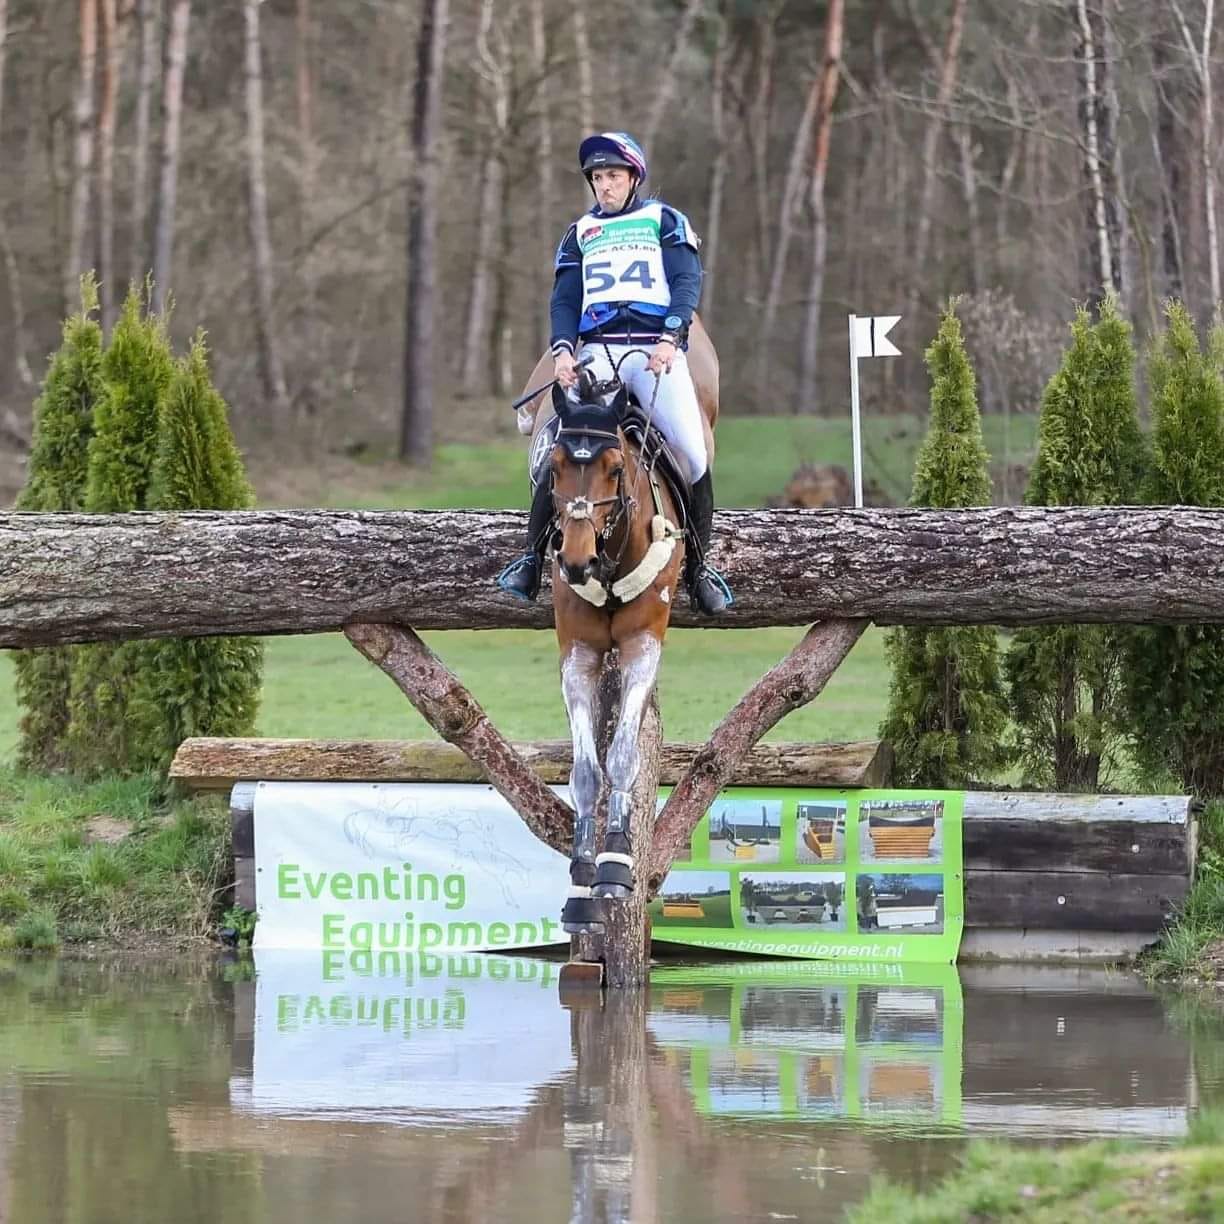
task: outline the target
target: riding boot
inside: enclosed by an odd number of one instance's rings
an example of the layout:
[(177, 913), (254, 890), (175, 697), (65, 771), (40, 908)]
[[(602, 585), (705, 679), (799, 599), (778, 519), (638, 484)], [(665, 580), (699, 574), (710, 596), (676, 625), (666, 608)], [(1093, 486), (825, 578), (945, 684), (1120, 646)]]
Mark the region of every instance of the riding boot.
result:
[(530, 511), (527, 534), (527, 552), (504, 568), (496, 579), (497, 585), (509, 594), (523, 601), (534, 601), (539, 593), (549, 533), (553, 522), (553, 507), (550, 480), (544, 479), (535, 488)]
[(705, 561), (709, 549), (714, 504), (711, 471), (707, 471), (692, 487), (685, 568), (686, 585), (692, 605), (704, 614), (712, 616), (722, 613), (734, 602), (732, 594), (724, 578)]

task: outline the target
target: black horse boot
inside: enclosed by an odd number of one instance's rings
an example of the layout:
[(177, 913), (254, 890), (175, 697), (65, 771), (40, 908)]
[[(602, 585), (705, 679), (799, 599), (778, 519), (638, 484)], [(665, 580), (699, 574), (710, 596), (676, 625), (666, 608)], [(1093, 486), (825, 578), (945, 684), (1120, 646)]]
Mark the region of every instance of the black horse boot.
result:
[(692, 486), (690, 498), (690, 516), (685, 564), (685, 580), (691, 603), (703, 614), (712, 616), (720, 614), (734, 603), (733, 596), (724, 578), (712, 567), (705, 562), (710, 542), (714, 504), (711, 474), (709, 470)]
[(535, 489), (530, 511), (527, 535), (528, 551), (503, 569), (496, 579), (498, 587), (518, 599), (529, 602), (536, 599), (540, 588), (546, 548), (553, 519), (553, 509), (551, 483), (548, 479), (542, 479)]

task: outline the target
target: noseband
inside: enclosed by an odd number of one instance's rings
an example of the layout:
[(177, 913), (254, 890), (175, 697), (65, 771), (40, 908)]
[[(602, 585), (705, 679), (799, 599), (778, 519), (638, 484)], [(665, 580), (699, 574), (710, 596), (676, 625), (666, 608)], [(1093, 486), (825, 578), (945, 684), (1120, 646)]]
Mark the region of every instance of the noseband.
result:
[[(624, 480), (624, 463), (617, 477), (617, 492), (611, 496), (595, 499), (588, 498), (583, 494), (561, 503), (554, 490), (553, 497), (557, 508), (558, 528), (563, 532), (567, 522), (593, 521), (595, 508), (615, 504), (616, 508), (596, 534), (596, 545), (605, 584), (614, 572), (622, 559), (630, 533), (624, 532), (619, 550), (613, 559), (605, 555), (606, 548), (618, 526), (635, 504), (634, 499), (626, 494)], [(556, 441), (563, 446), (566, 454), (584, 470), (584, 484), (590, 461), (605, 449), (616, 448), (625, 454), (625, 442), (619, 432), (583, 428), (570, 430), (563, 426), (558, 432)], [(565, 439), (567, 434), (584, 439), (601, 439), (603, 443), (594, 452), (582, 445), (574, 447)]]

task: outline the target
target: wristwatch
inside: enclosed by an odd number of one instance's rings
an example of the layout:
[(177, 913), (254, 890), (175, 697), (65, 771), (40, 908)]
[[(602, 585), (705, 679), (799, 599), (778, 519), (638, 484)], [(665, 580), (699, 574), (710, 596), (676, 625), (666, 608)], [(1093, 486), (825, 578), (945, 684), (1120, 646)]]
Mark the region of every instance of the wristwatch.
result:
[(680, 344), (681, 335), (683, 328), (683, 320), (677, 315), (668, 315), (663, 322), (664, 331), (660, 334), (660, 340), (672, 342), (678, 348)]

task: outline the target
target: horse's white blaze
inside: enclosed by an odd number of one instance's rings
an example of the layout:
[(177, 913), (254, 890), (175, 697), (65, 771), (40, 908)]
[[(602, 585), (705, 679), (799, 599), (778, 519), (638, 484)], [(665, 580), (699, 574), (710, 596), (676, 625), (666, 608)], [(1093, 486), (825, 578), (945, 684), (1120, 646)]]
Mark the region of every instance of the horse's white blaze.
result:
[(608, 774), (613, 789), (629, 792), (640, 768), (639, 733), (643, 711), (656, 682), (661, 653), (660, 643), (651, 635), (642, 635), (636, 643), (638, 651), (624, 667), (622, 675), (622, 696), (620, 717), (608, 756)]

